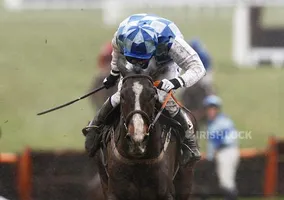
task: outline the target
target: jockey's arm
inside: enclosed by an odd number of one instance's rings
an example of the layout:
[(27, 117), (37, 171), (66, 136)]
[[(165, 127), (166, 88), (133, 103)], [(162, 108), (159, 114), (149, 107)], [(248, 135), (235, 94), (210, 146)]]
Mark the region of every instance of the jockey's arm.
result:
[(112, 53), (111, 68), (110, 74), (114, 76), (119, 76), (120, 74), (117, 64), (119, 55), (120, 54), (116, 41), (116, 37), (117, 33), (116, 31), (112, 40)]
[(181, 68), (185, 70), (185, 73), (183, 74), (178, 78), (177, 78), (181, 85), (181, 86), (185, 87), (189, 87), (193, 85), (201, 79), (206, 73), (206, 71), (201, 60), (200, 59), (198, 55), (188, 43), (181, 38), (180, 37), (176, 37), (169, 51), (169, 55), (177, 65)]
[(118, 67), (117, 65), (120, 52), (119, 51), (118, 47), (116, 43), (116, 34), (118, 33), (115, 33), (113, 38), (112, 41), (112, 53), (111, 68), (109, 76), (105, 78), (103, 82), (105, 86), (107, 89), (115, 85), (117, 80), (118, 80), (120, 76), (120, 72)]

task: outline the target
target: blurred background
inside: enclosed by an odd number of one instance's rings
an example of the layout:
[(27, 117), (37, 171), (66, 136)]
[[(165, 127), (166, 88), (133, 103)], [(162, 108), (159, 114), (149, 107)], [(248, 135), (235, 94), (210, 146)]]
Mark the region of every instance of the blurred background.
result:
[[(81, 130), (93, 116), (105, 97), (103, 92), (66, 108), (41, 116), (35, 115), (39, 112), (76, 98), (89, 91), (100, 83), (101, 78), (108, 74), (109, 58), (101, 55), (110, 51), (108, 45), (120, 22), (131, 14), (143, 12), (156, 14), (174, 21), (180, 29), (186, 40), (198, 39), (209, 53), (212, 60), (213, 79), (212, 84), (215, 93), (222, 98), (224, 111), (232, 118), (238, 130), (251, 132), (251, 138), (240, 140), (240, 146), (245, 149), (249, 148), (261, 152), (266, 151), (269, 137), (273, 135), (277, 138), (283, 137), (284, 122), (284, 88), (284, 72), (282, 68), (284, 59), (284, 1), (271, 1), (204, 0), (200, 1), (188, 0), (163, 0), (155, 1), (139, 0), (135, 1), (117, 0), (0, 0), (0, 138), (0, 151), (4, 155), (20, 155), (28, 147), (37, 152), (43, 151), (72, 150), (83, 151), (84, 139)], [(190, 104), (184, 95), (184, 91), (180, 91), (179, 97), (186, 104)], [(201, 141), (201, 149), (203, 153), (206, 149), (205, 141)]]

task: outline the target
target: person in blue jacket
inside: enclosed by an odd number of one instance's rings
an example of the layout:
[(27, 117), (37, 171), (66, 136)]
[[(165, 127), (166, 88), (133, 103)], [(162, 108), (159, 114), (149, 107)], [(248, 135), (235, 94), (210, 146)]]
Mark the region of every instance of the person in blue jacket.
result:
[(215, 160), (217, 173), (219, 184), (224, 194), (226, 200), (233, 200), (237, 199), (237, 190), (235, 181), (235, 177), (238, 166), (239, 160), (238, 134), (233, 122), (230, 118), (221, 111), (222, 101), (218, 96), (214, 95), (209, 95), (204, 99), (203, 103), (206, 109), (207, 123), (207, 136), (208, 140), (207, 153), (207, 160)]
[(196, 38), (194, 38), (188, 42), (190, 46), (194, 49), (199, 56), (203, 64), (206, 71), (206, 75), (198, 82), (200, 83), (204, 86), (208, 95), (214, 93), (213, 88), (213, 72), (212, 59), (208, 51), (204, 46), (200, 40)]

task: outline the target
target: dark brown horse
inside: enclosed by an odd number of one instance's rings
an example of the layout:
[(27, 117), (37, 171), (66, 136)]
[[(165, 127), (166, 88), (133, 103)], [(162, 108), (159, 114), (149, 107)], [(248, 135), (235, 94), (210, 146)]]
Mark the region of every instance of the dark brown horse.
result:
[(181, 167), (179, 164), (180, 152), (180, 140), (178, 132), (182, 131), (180, 124), (164, 115), (163, 114), (151, 129), (150, 126), (157, 112), (157, 94), (156, 89), (153, 85), (152, 79), (148, 76), (139, 74), (131, 75), (125, 71), (122, 74), (124, 78), (121, 90), (121, 102), (120, 107), (116, 109), (109, 118), (111, 122), (116, 119), (115, 125), (106, 126), (104, 135), (105, 147), (97, 157), (102, 186), (104, 191), (105, 199), (111, 200), (188, 200), (191, 190), (192, 166)]

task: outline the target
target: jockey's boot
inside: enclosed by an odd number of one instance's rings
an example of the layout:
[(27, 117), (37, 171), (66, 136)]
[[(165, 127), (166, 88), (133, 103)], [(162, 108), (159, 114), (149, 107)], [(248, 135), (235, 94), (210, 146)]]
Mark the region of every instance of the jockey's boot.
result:
[(96, 153), (99, 148), (100, 148), (101, 139), (101, 135), (100, 133), (104, 124), (104, 122), (113, 109), (114, 108), (111, 103), (110, 98), (108, 98), (101, 108), (97, 113), (93, 120), (84, 128), (82, 129), (82, 133), (86, 136), (85, 143), (85, 148), (88, 153), (90, 157), (93, 157)]
[(174, 118), (176, 120), (180, 123), (183, 128), (185, 132), (185, 135), (182, 146), (183, 154), (182, 158), (183, 156), (182, 164), (185, 165), (189, 163), (189, 161), (193, 164), (201, 159), (201, 155), (199, 149), (197, 145), (197, 140), (192, 127), (189, 126), (185, 115), (182, 111), (183, 110), (179, 110), (179, 111)]

